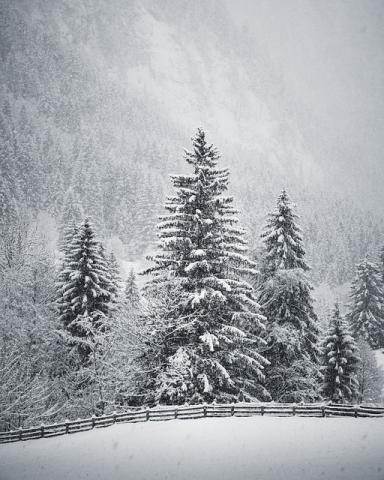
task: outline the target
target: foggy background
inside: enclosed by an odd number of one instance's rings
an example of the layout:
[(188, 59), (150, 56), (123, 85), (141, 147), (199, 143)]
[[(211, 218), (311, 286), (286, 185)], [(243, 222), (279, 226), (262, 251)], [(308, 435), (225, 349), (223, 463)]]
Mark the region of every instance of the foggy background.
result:
[(167, 0), (163, 1), (87, 0), (75, 1), (1, 0), (0, 31), (0, 108), (2, 218), (24, 210), (44, 216), (44, 228), (59, 231), (70, 209), (80, 217), (91, 214), (103, 237), (111, 240), (120, 261), (140, 262), (153, 247), (154, 227), (169, 187), (168, 174), (184, 170), (182, 154), (198, 125), (207, 131), (208, 138), (223, 154), (222, 164), (231, 168), (231, 189), (247, 230), (251, 248), (257, 248), (266, 213), (272, 208), (279, 190), (285, 186), (298, 206), (315, 284), (341, 285), (352, 279), (354, 264), (367, 253), (377, 255), (383, 232), (383, 89), (383, 3), (379, 1), (197, 1)]

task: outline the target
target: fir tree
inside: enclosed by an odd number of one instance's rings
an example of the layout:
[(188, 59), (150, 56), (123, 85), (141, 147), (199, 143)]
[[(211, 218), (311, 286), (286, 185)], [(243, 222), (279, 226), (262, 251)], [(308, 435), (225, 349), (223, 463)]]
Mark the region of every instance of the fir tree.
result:
[(337, 403), (343, 403), (357, 399), (359, 388), (357, 377), (359, 362), (358, 349), (345, 320), (341, 317), (338, 305), (336, 305), (330, 323), (328, 332), (323, 342), (324, 362), (323, 370), (324, 372), (324, 377), (323, 394), (329, 399)]
[(264, 379), (263, 369), (267, 362), (259, 352), (261, 341), (259, 335), (264, 323), (251, 286), (242, 279), (244, 275), (254, 273), (254, 265), (245, 255), (247, 249), (243, 230), (237, 227), (236, 211), (232, 205), (233, 199), (222, 194), (227, 190), (229, 173), (227, 169), (218, 168), (219, 153), (212, 145), (207, 144), (204, 132), (199, 129), (193, 141), (193, 152), (186, 152), (186, 162), (194, 168), (191, 174), (171, 176), (175, 192), (166, 203), (167, 213), (158, 226), (160, 252), (152, 258), (156, 266), (147, 271), (154, 276), (148, 287), (153, 290), (158, 287), (172, 289), (179, 285), (181, 289), (180, 300), (172, 311), (168, 313), (169, 325), (165, 341), (161, 343), (159, 357), (163, 356), (162, 366), (150, 387), (156, 390), (156, 401), (169, 403), (188, 401), (197, 402), (217, 400), (222, 401), (250, 400), (267, 395), (261, 384)]
[[(93, 228), (87, 218), (79, 227), (65, 255), (63, 264), (59, 276), (57, 305), (59, 309), (60, 320), (68, 333), (70, 342), (76, 343), (81, 357), (85, 361), (90, 351), (86, 343), (88, 332), (94, 327), (103, 330), (105, 321), (109, 312), (111, 297), (111, 286), (106, 263), (100, 253), (100, 245), (96, 240)], [(86, 329), (83, 324), (87, 321), (92, 324), (92, 328)]]
[(296, 223), (297, 218), (285, 189), (278, 198), (276, 211), (269, 215), (265, 232), (262, 236), (264, 247), (259, 292), (259, 302), (262, 307), (262, 313), (267, 317), (266, 328), (267, 345), (265, 354), (271, 365), (266, 370), (266, 386), (275, 401), (292, 401), (313, 400), (317, 398), (320, 379), (318, 364), (318, 322), (313, 308), (311, 294), (312, 287), (305, 274), (309, 269), (304, 259), (305, 252), (300, 229)]
[(106, 283), (101, 285), (103, 289), (109, 291), (110, 295), (110, 304), (109, 306), (112, 314), (112, 310), (116, 310), (117, 306), (121, 280), (119, 273), (119, 267), (116, 258), (113, 253), (107, 254), (104, 245), (101, 243), (99, 243), (99, 254), (101, 259), (104, 266), (104, 278)]
[(111, 299), (112, 303), (116, 305), (119, 300), (120, 287), (121, 283), (120, 271), (118, 263), (116, 258), (113, 252), (111, 252), (108, 258), (108, 271), (110, 279), (110, 285)]
[(305, 253), (303, 245), (302, 231), (296, 222), (298, 217), (293, 210), (293, 206), (285, 189), (284, 188), (277, 200), (277, 207), (275, 211), (269, 215), (265, 231), (262, 235), (266, 252), (263, 266), (268, 274), (272, 274), (279, 270), (300, 269), (307, 272), (309, 268), (304, 259)]
[(124, 294), (125, 301), (128, 307), (135, 309), (139, 306), (140, 302), (140, 293), (139, 289), (137, 285), (136, 276), (132, 268), (127, 279)]
[(351, 304), (349, 318), (352, 328), (353, 334), (357, 337), (361, 337), (368, 341), (372, 348), (384, 347), (384, 312), (383, 308), (384, 302), (384, 294), (378, 266), (366, 258), (356, 266), (356, 275), (351, 287)]

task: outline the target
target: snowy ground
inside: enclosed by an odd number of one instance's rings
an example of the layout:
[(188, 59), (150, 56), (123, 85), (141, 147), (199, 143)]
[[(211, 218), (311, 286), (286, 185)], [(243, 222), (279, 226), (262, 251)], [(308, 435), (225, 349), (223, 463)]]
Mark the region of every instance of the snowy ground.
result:
[(250, 418), (223, 418), (116, 425), (108, 428), (48, 439), (35, 440), (0, 446), (0, 480), (7, 480), (68, 480), (98, 479), (107, 480), (169, 480), (173, 479), (182, 480), (318, 480), (384, 480), (384, 419), (254, 417)]

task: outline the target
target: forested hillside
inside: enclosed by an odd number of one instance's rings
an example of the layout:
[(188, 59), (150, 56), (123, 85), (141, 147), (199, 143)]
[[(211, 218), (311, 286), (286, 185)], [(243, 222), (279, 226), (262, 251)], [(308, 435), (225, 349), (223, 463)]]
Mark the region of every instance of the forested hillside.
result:
[(197, 126), (207, 129), (213, 141), (221, 146), (224, 162), (232, 171), (231, 190), (236, 194), (252, 250), (257, 251), (262, 225), (278, 191), (286, 185), (299, 205), (313, 279), (318, 283), (341, 284), (351, 279), (354, 265), (366, 252), (376, 255), (384, 228), (380, 204), (365, 203), (363, 190), (344, 192), (351, 172), (346, 172), (344, 183), (331, 158), (324, 158), (302, 128), (304, 107), (281, 75), (261, 36), (234, 21), (233, 6), (224, 2), (144, 1), (102, 0), (88, 1), (0, 0), (0, 198), (1, 220), (11, 218), (28, 208), (33, 212), (46, 211), (54, 218), (58, 231), (72, 216), (77, 221), (90, 214), (104, 237), (118, 236), (125, 246), (125, 257), (129, 260), (141, 258), (152, 248), (155, 224), (168, 189), (167, 175), (180, 167), (181, 149)]

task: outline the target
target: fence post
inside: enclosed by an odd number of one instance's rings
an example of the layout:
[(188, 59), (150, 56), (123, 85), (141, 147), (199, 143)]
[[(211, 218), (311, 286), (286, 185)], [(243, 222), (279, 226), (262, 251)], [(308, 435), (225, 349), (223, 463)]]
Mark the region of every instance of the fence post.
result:
[(113, 411), (113, 422), (116, 423), (116, 415), (117, 415), (116, 411)]
[(207, 407), (206, 403), (204, 403), (203, 408), (203, 414), (205, 418), (207, 415)]
[(178, 415), (178, 410), (176, 407), (175, 410), (174, 418), (177, 419)]
[(292, 415), (295, 416), (296, 412), (296, 407), (294, 404), (292, 407)]
[(66, 430), (65, 433), (68, 434), (69, 432), (69, 421), (67, 418), (65, 421), (66, 426)]
[(262, 417), (264, 414), (264, 410), (265, 408), (263, 404), (261, 407), (261, 413)]
[(41, 437), (44, 437), (44, 424), (41, 424), (40, 431), (41, 429)]
[(149, 421), (150, 415), (150, 410), (148, 407), (146, 410), (146, 421)]
[(322, 417), (326, 417), (325, 407), (324, 404), (321, 408), (322, 413)]
[(354, 417), (357, 418), (358, 418), (358, 406), (355, 406), (354, 409)]
[(22, 427), (19, 427), (19, 438), (20, 442), (22, 439), (22, 435), (23, 431)]
[(232, 404), (231, 407), (231, 416), (234, 416), (235, 408), (234, 404)]
[(92, 420), (92, 428), (95, 428), (95, 415), (93, 414), (91, 418)]

